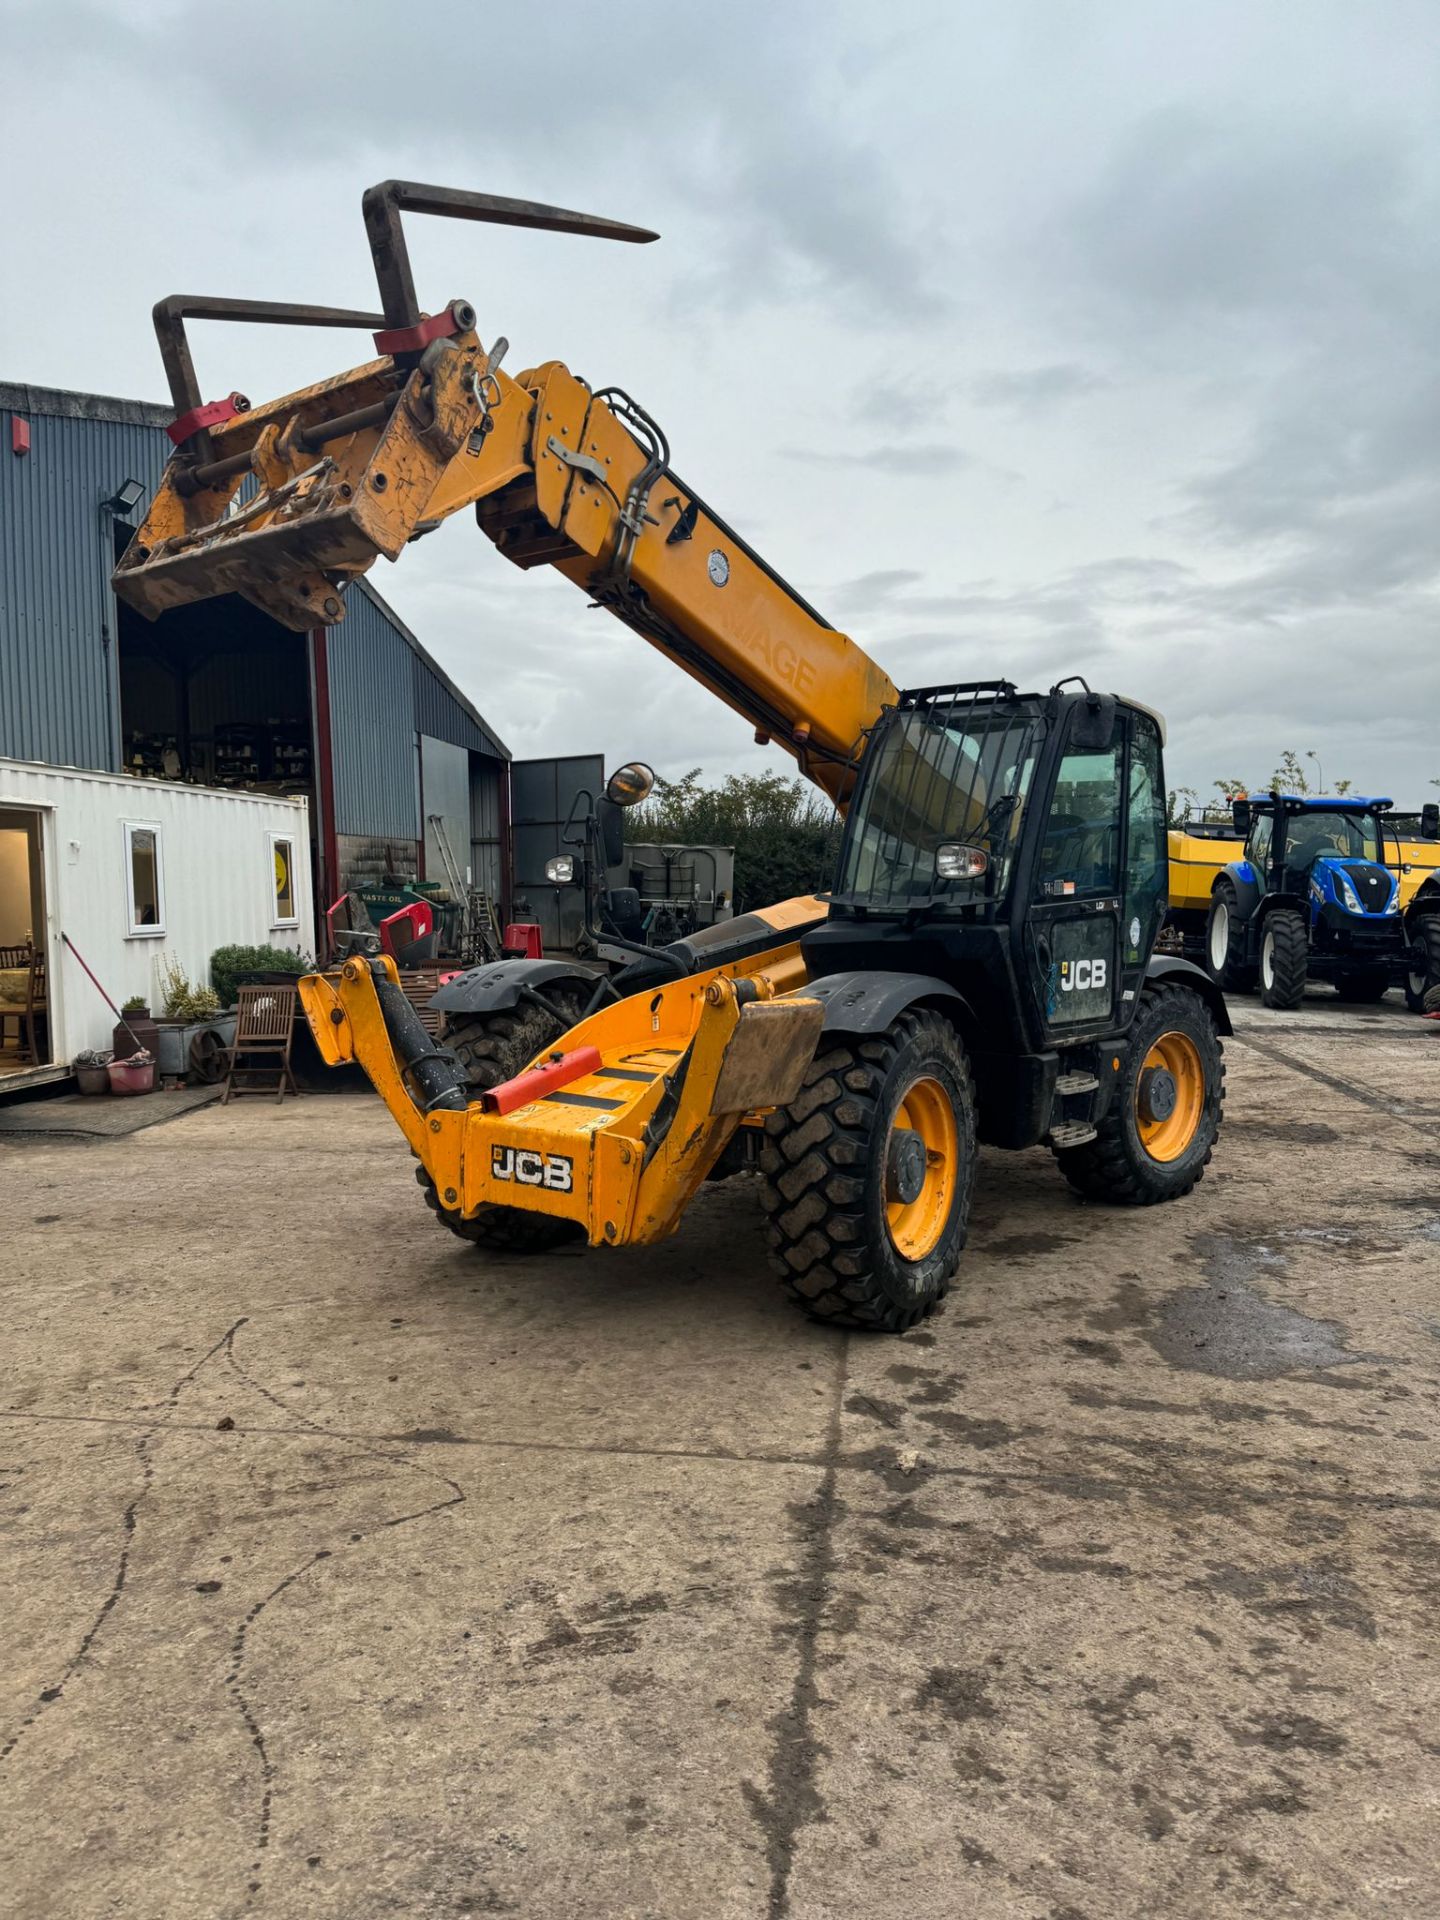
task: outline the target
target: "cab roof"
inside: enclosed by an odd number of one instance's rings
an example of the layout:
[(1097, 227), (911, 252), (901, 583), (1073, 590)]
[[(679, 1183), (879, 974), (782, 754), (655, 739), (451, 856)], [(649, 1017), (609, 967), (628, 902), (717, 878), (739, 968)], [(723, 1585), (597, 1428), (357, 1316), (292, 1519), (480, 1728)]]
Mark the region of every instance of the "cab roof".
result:
[(1259, 809), (1281, 805), (1290, 810), (1359, 813), (1389, 809), (1393, 806), (1392, 798), (1349, 795), (1330, 798), (1317, 796), (1273, 792), (1249, 797), (1252, 807)]

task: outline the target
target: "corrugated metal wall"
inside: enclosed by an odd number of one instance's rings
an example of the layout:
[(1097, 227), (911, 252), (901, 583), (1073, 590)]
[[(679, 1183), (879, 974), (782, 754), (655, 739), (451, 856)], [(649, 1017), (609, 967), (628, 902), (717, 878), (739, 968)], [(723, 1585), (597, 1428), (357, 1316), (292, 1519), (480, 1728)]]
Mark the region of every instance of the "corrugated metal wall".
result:
[(406, 642), (368, 595), (349, 593), (344, 621), (327, 636), (335, 797), (335, 829), (340, 834), (420, 840), (417, 743), (414, 709), (412, 654)]
[[(110, 589), (112, 523), (99, 506), (127, 477), (142, 481), (148, 494), (159, 481), (170, 443), (137, 405), (133, 421), (101, 421), (40, 412), (29, 406), (24, 388), (5, 387), (0, 412), (0, 743), (0, 755), (94, 768), (117, 766), (118, 684), (115, 674), (115, 611)], [(17, 414), (29, 422), (30, 452), (18, 458), (10, 453), (11, 418)]]
[[(170, 451), (163, 407), (0, 382), (0, 754), (61, 765), (115, 769), (118, 759), (120, 715), (116, 607), (109, 589), (114, 524), (98, 504), (128, 477), (154, 491)], [(499, 738), (470, 712), (414, 638), (366, 582), (349, 593), (345, 620), (328, 638), (336, 833), (417, 842), (421, 836), (418, 742), (421, 733), (502, 763), (509, 755)], [(253, 721), (277, 711), (272, 662), (242, 647), (198, 673), (192, 688), (191, 728), (202, 732), (223, 721)], [(8, 453), (11, 416), (18, 413), (31, 425), (31, 452), (20, 458)], [(134, 670), (169, 710), (171, 698), (154, 663), (136, 658)], [(466, 811), (462, 806), (453, 831), (457, 859), (468, 860)], [(293, 662), (285, 661), (286, 698), (303, 688)]]
[(502, 762), (471, 755), (470, 762), (471, 827), (471, 861), (474, 886), (498, 902), (503, 894), (502, 817), (501, 795), (505, 769)]
[(422, 734), (420, 740), (422, 793), (424, 817), (424, 868), (427, 881), (444, 883), (449, 879), (434, 821), (437, 815), (443, 824), (445, 840), (463, 885), (467, 880), (467, 870), (472, 865), (470, 847), (470, 754), (463, 748)]

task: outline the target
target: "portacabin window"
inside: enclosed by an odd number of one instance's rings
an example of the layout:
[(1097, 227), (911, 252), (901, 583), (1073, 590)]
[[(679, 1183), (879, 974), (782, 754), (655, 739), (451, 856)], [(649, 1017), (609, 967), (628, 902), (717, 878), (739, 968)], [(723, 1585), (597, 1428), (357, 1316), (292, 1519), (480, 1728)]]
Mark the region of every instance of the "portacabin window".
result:
[(295, 842), (291, 836), (272, 834), (269, 836), (271, 853), (272, 921), (274, 927), (298, 927), (298, 915), (296, 907), (294, 863)]
[(129, 936), (163, 935), (166, 929), (161, 827), (156, 822), (123, 822)]

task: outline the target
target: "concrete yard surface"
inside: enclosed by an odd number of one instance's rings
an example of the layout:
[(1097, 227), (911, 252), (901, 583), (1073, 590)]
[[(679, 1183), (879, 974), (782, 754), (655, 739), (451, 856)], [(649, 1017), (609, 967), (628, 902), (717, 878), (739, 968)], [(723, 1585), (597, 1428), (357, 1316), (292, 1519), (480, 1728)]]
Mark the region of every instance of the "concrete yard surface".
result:
[(16, 1920), (512, 1915), (717, 1920), (1111, 1920), (1111, 1916), (1433, 1915), (1440, 1902), (1440, 1031), (1393, 1006), (1350, 1010), (1320, 992), (1290, 1016), (1238, 1004), (1223, 1144), (1202, 1187), (1175, 1206), (1133, 1212), (1081, 1205), (1043, 1154), (985, 1154), (962, 1279), (942, 1315), (903, 1340), (840, 1335), (804, 1321), (768, 1276), (757, 1189), (745, 1180), (707, 1188), (673, 1241), (645, 1252), (478, 1256), (428, 1218), (403, 1143), (378, 1101), (362, 1096), (210, 1107), (122, 1140), (0, 1140), (5, 1229), (0, 1477), (0, 1889)]

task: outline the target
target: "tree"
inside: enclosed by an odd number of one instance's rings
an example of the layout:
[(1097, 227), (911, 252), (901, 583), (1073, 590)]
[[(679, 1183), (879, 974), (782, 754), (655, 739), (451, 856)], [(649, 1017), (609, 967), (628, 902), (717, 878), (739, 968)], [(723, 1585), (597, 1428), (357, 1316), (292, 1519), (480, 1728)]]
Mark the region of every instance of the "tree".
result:
[(626, 814), (626, 839), (632, 843), (733, 846), (735, 853), (735, 908), (742, 912), (829, 886), (833, 880), (841, 823), (834, 809), (801, 779), (777, 774), (729, 775), (717, 786), (706, 786), (697, 767), (675, 781), (657, 780), (654, 796)]

